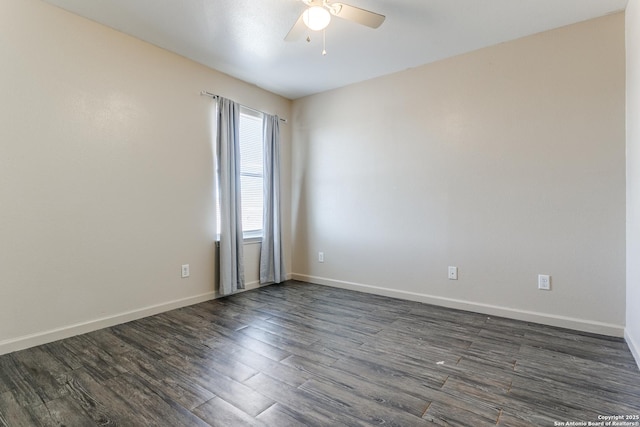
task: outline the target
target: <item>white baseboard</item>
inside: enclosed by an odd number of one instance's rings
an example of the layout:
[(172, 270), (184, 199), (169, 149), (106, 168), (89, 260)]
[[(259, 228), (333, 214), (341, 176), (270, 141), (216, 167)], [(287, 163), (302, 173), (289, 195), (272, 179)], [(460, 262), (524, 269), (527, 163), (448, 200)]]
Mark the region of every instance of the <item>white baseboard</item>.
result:
[(634, 357), (639, 369), (640, 369), (640, 343), (636, 342), (629, 333), (627, 329), (625, 329), (624, 336), (626, 342), (631, 352)]
[(425, 294), (387, 288), (300, 274), (293, 273), (292, 278), (296, 280), (385, 296), (430, 304), (491, 315), (570, 329), (586, 332), (618, 337), (624, 337), (624, 326), (562, 316), (498, 306)]
[[(405, 291), (293, 273), (289, 273), (286, 278), (341, 288), (453, 308), (521, 320), (578, 330), (588, 332), (620, 337), (624, 336), (640, 368), (640, 347), (621, 326), (567, 317), (514, 309)], [(203, 294), (167, 302), (130, 311), (83, 322), (3, 341), (0, 341), (0, 355), (44, 344), (135, 320), (179, 308), (211, 300), (219, 297), (218, 292), (208, 292)], [(261, 287), (258, 281), (246, 283), (244, 292)]]
[[(3, 341), (0, 341), (0, 355), (9, 353), (67, 338), (135, 320), (183, 307), (200, 303), (221, 297), (217, 291), (171, 301), (126, 312), (87, 321), (41, 332)], [(245, 283), (245, 289), (241, 292), (259, 288), (261, 284), (257, 281)]]

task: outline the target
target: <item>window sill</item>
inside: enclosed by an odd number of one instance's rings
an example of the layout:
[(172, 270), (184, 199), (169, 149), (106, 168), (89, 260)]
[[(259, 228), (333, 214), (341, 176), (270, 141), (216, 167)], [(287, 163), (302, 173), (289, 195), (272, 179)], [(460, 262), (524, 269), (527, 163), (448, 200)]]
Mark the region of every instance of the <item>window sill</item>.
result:
[(243, 241), (244, 245), (248, 245), (261, 244), (262, 242), (262, 237), (247, 237), (243, 239)]
[[(252, 245), (261, 244), (262, 242), (262, 237), (246, 237), (248, 238), (243, 238), (243, 245)], [(215, 242), (217, 248), (221, 247), (220, 246), (220, 241), (218, 237)]]

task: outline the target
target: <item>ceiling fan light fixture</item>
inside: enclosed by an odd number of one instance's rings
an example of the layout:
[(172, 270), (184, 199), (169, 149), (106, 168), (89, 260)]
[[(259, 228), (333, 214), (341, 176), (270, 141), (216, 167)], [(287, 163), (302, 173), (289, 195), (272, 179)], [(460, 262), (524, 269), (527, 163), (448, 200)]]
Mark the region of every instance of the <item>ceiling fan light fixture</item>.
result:
[(325, 29), (329, 24), (331, 20), (331, 15), (329, 11), (325, 8), (321, 6), (312, 6), (304, 11), (302, 17), (305, 25), (310, 29), (314, 31), (319, 31)]

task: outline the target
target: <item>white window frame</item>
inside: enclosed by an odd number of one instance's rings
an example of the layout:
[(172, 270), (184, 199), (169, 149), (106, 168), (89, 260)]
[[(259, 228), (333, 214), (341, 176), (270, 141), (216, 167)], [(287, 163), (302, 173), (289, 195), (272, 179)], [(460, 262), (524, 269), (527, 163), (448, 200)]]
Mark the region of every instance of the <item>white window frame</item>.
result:
[[(253, 120), (260, 119), (259, 139), (263, 151), (264, 149), (264, 144), (262, 130), (264, 114), (245, 107), (241, 105), (240, 114), (240, 122), (239, 126), (240, 130), (240, 138), (241, 152), (243, 142), (242, 121), (248, 119)], [(244, 217), (243, 220), (243, 239), (245, 243), (261, 242), (263, 233), (262, 224), (262, 214), (260, 217), (260, 229), (244, 230)], [(216, 186), (215, 201), (216, 215), (217, 219), (216, 224), (216, 234), (218, 242), (220, 238), (220, 204), (218, 183), (216, 178), (215, 182)], [(243, 172), (242, 155), (241, 157), (241, 170), (240, 175), (241, 181), (243, 176), (255, 178), (257, 177), (261, 178), (264, 184), (264, 163), (260, 173), (252, 172)], [(263, 190), (259, 195), (263, 198)], [(264, 208), (264, 200), (262, 200), (262, 205)], [(243, 218), (245, 214), (243, 205)], [(243, 198), (246, 193), (242, 192)], [(217, 169), (216, 174), (217, 177)]]
[[(258, 131), (251, 136), (259, 138), (260, 150), (260, 161), (261, 167), (258, 173), (256, 170), (250, 171), (243, 171), (243, 158), (241, 155), (241, 169), (240, 174), (241, 182), (243, 177), (254, 178), (258, 178), (262, 181), (261, 190), (259, 193), (260, 203), (264, 208), (263, 191), (264, 175), (263, 152), (264, 148), (263, 133), (262, 131), (263, 127), (264, 114), (245, 107), (241, 107), (240, 112), (240, 143), (242, 152), (242, 145), (247, 143), (246, 137), (243, 139), (243, 120), (254, 120), (260, 123), (253, 123), (259, 127), (253, 130)], [(243, 199), (243, 238), (246, 241), (261, 241), (263, 233), (263, 228), (262, 221), (263, 209), (260, 210), (259, 221), (259, 229), (253, 228), (249, 230), (245, 230), (245, 213), (246, 203)], [(242, 190), (242, 197), (244, 198), (248, 193)], [(253, 140), (254, 144), (259, 141)]]

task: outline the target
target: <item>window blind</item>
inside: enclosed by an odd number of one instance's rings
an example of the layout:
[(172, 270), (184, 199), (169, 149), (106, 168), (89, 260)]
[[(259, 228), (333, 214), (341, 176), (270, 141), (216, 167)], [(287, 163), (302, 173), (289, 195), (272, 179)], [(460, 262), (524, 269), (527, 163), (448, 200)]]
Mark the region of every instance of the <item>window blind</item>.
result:
[(241, 168), (240, 169), (242, 202), (242, 221), (245, 238), (261, 236), (263, 215), (263, 115), (243, 107), (240, 111), (239, 133), (240, 145)]

